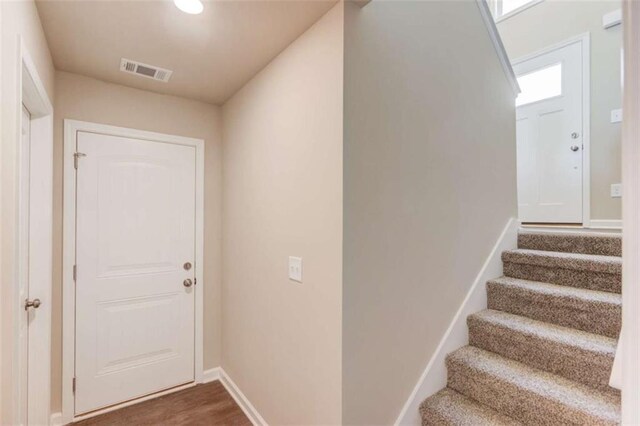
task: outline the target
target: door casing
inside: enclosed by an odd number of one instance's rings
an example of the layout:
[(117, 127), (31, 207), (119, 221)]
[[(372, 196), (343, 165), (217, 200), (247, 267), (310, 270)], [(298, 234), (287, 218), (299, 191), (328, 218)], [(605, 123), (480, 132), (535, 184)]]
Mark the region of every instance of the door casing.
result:
[(142, 399), (147, 399), (201, 383), (203, 379), (203, 322), (204, 314), (203, 310), (204, 220), (204, 141), (200, 139), (151, 132), (81, 121), (64, 119), (64, 151), (63, 240), (63, 336), (62, 349), (63, 353), (62, 380), (62, 424), (69, 423), (123, 407), (140, 400), (129, 401), (81, 416), (75, 416), (74, 404), (73, 381), (75, 370), (75, 299), (73, 269), (75, 263), (76, 241), (76, 175), (74, 166), (77, 132), (87, 132), (138, 139), (160, 143), (168, 143), (196, 147), (196, 190), (195, 275), (198, 284), (195, 287), (195, 321), (194, 380), (193, 384), (178, 387)]
[[(18, 166), (17, 216), (19, 223), (16, 229), (16, 264), (26, 266), (22, 268), (14, 266), (13, 294), (10, 309), (13, 319), (14, 335), (13, 344), (12, 392), (13, 422), (17, 424), (47, 424), (50, 418), (51, 334), (52, 253), (52, 207), (53, 151), (53, 107), (32, 59), (20, 35), (17, 39), (18, 67), (15, 74), (19, 76), (17, 91), (16, 141), (19, 145), (17, 164), (24, 164), (23, 159), (29, 163), (28, 171)], [(22, 110), (23, 106), (30, 112), (30, 148), (25, 150), (22, 141)], [(25, 295), (42, 300), (42, 306), (27, 316), (24, 309)], [(26, 232), (20, 232), (17, 228), (26, 228)], [(20, 329), (29, 331), (21, 334)]]
[(590, 207), (590, 116), (591, 112), (590, 107), (590, 33), (587, 32), (553, 45), (516, 59), (511, 63), (514, 67), (520, 63), (557, 50), (575, 43), (580, 43), (582, 50), (582, 65), (581, 69), (583, 78), (582, 83), (582, 142), (583, 146), (582, 157), (582, 228), (589, 228), (591, 224)]

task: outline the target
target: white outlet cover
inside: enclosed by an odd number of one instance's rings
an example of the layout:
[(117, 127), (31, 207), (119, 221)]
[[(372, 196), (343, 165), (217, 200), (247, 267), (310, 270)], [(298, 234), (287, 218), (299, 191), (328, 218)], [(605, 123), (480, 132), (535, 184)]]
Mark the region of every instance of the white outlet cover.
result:
[(614, 198), (618, 198), (622, 197), (622, 184), (612, 184), (611, 187), (611, 197)]
[(290, 256), (289, 259), (289, 279), (302, 283), (302, 258)]

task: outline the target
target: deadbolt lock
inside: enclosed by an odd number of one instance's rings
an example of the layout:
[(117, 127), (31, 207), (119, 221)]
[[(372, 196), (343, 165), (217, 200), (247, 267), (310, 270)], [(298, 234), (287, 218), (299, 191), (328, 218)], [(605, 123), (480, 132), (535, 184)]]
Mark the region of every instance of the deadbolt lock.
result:
[(192, 264), (189, 262), (185, 262), (183, 266), (186, 271), (188, 271), (192, 268)]

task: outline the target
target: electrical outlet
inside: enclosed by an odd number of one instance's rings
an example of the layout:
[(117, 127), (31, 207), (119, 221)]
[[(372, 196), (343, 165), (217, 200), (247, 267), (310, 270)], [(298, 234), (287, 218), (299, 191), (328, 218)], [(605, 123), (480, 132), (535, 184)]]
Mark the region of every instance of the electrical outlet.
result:
[(289, 259), (289, 279), (302, 283), (302, 258), (290, 256)]
[(622, 184), (612, 184), (611, 187), (611, 197), (614, 198), (621, 198), (622, 196)]

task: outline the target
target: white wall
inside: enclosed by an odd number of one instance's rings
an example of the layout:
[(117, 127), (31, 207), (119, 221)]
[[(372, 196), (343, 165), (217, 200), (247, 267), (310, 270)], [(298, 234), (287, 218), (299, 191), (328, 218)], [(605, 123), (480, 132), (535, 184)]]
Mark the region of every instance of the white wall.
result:
[(345, 7), (344, 223), (343, 324), (343, 424), (393, 424), (508, 220), (516, 215), (515, 96), (502, 70), (475, 1), (372, 1), (362, 9), (348, 1)]
[[(222, 366), (269, 424), (320, 424), (333, 425), (341, 423), (341, 300), (342, 188), (343, 52), (342, 7), (339, 3), (276, 58), (223, 106), (224, 193), (223, 200), (223, 339)], [(287, 268), (288, 256), (301, 256), (303, 260), (303, 284), (289, 281)]]
[(621, 220), (621, 198), (610, 198), (610, 184), (621, 183), (621, 123), (610, 123), (611, 110), (621, 108), (621, 62), (622, 30), (620, 26), (605, 30), (602, 26), (602, 15), (620, 8), (620, 1), (562, 1), (546, 0), (518, 14), (500, 22), (497, 25), (507, 51), (512, 60), (535, 52), (586, 32), (590, 32), (591, 40), (591, 211), (591, 218), (598, 220)]
[(61, 408), (62, 324), (61, 312), (62, 296), (62, 191), (63, 151), (63, 119), (73, 119), (196, 138), (205, 139), (204, 275), (204, 369), (220, 366), (221, 356), (221, 211), (222, 184), (221, 123), (221, 107), (169, 95), (162, 95), (109, 83), (65, 72), (57, 72), (55, 81), (57, 93), (54, 109), (54, 240), (52, 348), (52, 412), (59, 412)]
[(1, 360), (0, 377), (0, 424), (10, 424), (15, 414), (14, 410), (15, 396), (12, 391), (14, 382), (19, 378), (14, 376), (15, 351), (13, 327), (15, 309), (19, 309), (15, 302), (14, 283), (16, 261), (15, 257), (17, 220), (16, 214), (17, 180), (17, 150), (20, 139), (20, 130), (17, 126), (18, 118), (21, 113), (20, 97), (21, 93), (20, 74), (21, 65), (18, 50), (18, 35), (22, 38), (23, 43), (34, 62), (49, 98), (53, 103), (54, 95), (54, 68), (35, 5), (32, 0), (0, 1), (0, 45), (1, 79), (0, 90), (2, 97), (0, 118), (2, 143), (0, 150), (0, 208), (1, 216), (0, 229), (1, 245), (0, 280), (2, 284), (0, 290), (0, 339), (2, 346), (0, 353)]

